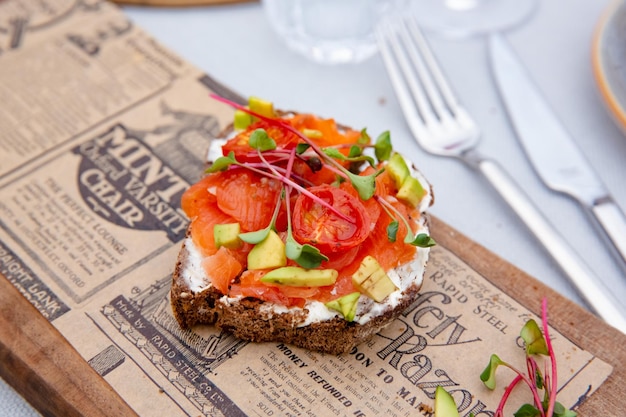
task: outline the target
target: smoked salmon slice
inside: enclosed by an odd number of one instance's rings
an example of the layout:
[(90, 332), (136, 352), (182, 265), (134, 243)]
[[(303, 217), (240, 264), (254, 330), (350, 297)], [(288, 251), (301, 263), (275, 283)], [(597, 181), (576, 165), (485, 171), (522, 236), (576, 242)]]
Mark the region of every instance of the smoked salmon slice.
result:
[(235, 220), (230, 216), (221, 211), (218, 207), (216, 202), (209, 202), (199, 207), (196, 215), (191, 224), (191, 237), (194, 243), (200, 250), (203, 256), (208, 256), (213, 254), (218, 251), (215, 245), (213, 228), (217, 224), (233, 223)]
[(243, 266), (235, 257), (231, 255), (230, 250), (223, 247), (220, 247), (215, 254), (204, 258), (202, 262), (202, 265), (208, 276), (209, 276), (214, 287), (224, 294), (228, 294), (230, 283), (243, 271)]
[(215, 189), (216, 185), (219, 184), (221, 175), (218, 172), (217, 174), (206, 176), (186, 190), (181, 197), (181, 207), (190, 219), (194, 218), (198, 215), (201, 208), (206, 205), (216, 202)]
[[(254, 231), (262, 229), (269, 225), (275, 208), (282, 191), (282, 186), (279, 181), (258, 175), (245, 169), (233, 169), (223, 173), (221, 182), (217, 188), (216, 196), (219, 209), (236, 220), (244, 231)], [(281, 209), (282, 213), (277, 222), (277, 230), (283, 230), (286, 226), (286, 211)]]

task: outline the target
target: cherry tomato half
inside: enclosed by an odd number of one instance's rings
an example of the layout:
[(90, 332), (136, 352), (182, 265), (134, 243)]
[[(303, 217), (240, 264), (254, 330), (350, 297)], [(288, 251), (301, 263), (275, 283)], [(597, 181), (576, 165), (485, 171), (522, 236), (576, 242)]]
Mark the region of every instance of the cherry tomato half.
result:
[[(301, 243), (307, 243), (315, 246), (323, 253), (332, 253), (352, 248), (363, 242), (368, 236), (370, 228), (370, 221), (369, 216), (364, 206), (359, 199), (340, 189), (327, 185), (319, 185), (307, 189), (313, 194), (333, 207), (336, 211), (332, 210), (309, 197), (301, 193), (295, 202), (293, 216), (293, 235)], [(345, 217), (340, 216), (337, 212), (342, 213)]]

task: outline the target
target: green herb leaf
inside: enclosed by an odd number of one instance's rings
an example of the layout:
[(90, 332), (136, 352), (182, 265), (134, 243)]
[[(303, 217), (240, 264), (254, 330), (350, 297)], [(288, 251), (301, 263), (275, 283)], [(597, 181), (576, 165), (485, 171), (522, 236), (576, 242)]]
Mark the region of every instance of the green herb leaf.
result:
[(428, 234), (421, 233), (416, 236), (412, 238), (411, 234), (407, 234), (406, 239), (405, 237), (405, 242), (418, 247), (426, 248), (431, 247), (436, 245), (435, 240), (431, 238)]
[(301, 245), (292, 237), (291, 233), (288, 233), (285, 244), (286, 245), (285, 249), (287, 258), (294, 260), (300, 257), (303, 249)]
[(399, 223), (397, 220), (393, 220), (387, 227), (387, 237), (389, 242), (394, 243), (396, 240), (397, 233), (399, 228)]
[(320, 253), (319, 249), (315, 248), (315, 247), (308, 244), (302, 245), (302, 251), (300, 257), (294, 259), (298, 264), (304, 268), (309, 269), (316, 268), (320, 266), (322, 261), (328, 261), (329, 258), (324, 255)]
[(392, 147), (390, 137), (390, 131), (385, 131), (379, 135), (374, 146), (375, 154), (376, 158), (380, 161), (384, 161), (389, 159), (392, 151)]
[(360, 138), (359, 136), (358, 142), (359, 144), (363, 144), (365, 145), (371, 143), (371, 139), (365, 128), (363, 128), (360, 133), (361, 133)]
[(348, 158), (348, 161), (355, 162), (365, 161), (366, 162), (372, 167), (375, 167), (375, 162), (374, 158), (371, 157), (366, 155), (361, 155), (357, 157)]
[(356, 155), (352, 156), (346, 156), (337, 149), (335, 148), (323, 148), (323, 152), (328, 156), (339, 160), (353, 162), (367, 161), (371, 166), (375, 166), (375, 160), (371, 157), (366, 155), (362, 155), (360, 147), (356, 146), (353, 146), (350, 151), (351, 155), (353, 153), (353, 149), (358, 149)]
[(286, 241), (286, 254), (287, 258), (292, 259), (304, 268), (311, 269), (319, 267), (322, 261), (326, 261), (329, 259), (324, 255), (314, 246), (308, 244), (300, 245), (292, 236), (289, 232)]
[(559, 401), (555, 402), (554, 411), (554, 416), (563, 417), (576, 417), (577, 413), (564, 407)]
[(362, 155), (362, 149), (361, 147), (356, 145), (352, 145), (349, 150), (348, 156), (349, 158), (353, 158), (358, 157)]
[(535, 320), (531, 319), (532, 320), (527, 321), (521, 330), (520, 335), (524, 341), (526, 345), (526, 352), (529, 354), (537, 354), (548, 355), (549, 353), (546, 342), (540, 329), (538, 325)]
[(517, 412), (514, 413), (514, 417), (537, 417), (541, 416), (541, 412), (536, 408), (533, 406), (529, 404), (524, 404), (519, 408)]
[(242, 233), (238, 235), (240, 239), (248, 243), (253, 244), (257, 244), (261, 242), (266, 239), (269, 234), (271, 229), (271, 225), (263, 229), (252, 232)]
[(498, 366), (506, 364), (495, 354), (492, 354), (490, 358), (490, 362), (481, 374), (480, 377), (486, 387), (492, 390), (496, 387), (495, 373)]
[(267, 133), (265, 129), (257, 129), (253, 131), (249, 138), (249, 145), (253, 148), (258, 150), (262, 152), (276, 149), (276, 143)]
[(296, 153), (300, 155), (310, 148), (311, 145), (310, 145), (306, 143), (298, 143), (296, 146)]
[[(535, 379), (534, 377), (536, 387), (539, 389), (543, 389), (545, 385), (544, 379), (539, 368), (536, 368), (535, 373)], [(548, 396), (548, 392), (546, 390), (546, 398), (549, 400)]]
[(565, 411), (565, 407), (560, 403), (556, 402), (554, 406), (554, 413), (558, 415), (563, 413)]
[(381, 170), (373, 174), (365, 176), (356, 175), (348, 171), (345, 172), (348, 176), (353, 186), (356, 190), (359, 196), (363, 200), (367, 200), (371, 198), (375, 193), (375, 186), (376, 188), (375, 179), (378, 174), (383, 171)]
[(324, 148), (322, 149), (325, 154), (330, 157), (341, 160), (345, 160), (347, 159), (345, 155), (340, 152), (337, 148), (329, 147), (328, 148)]
[(235, 158), (235, 154), (231, 151), (227, 156), (223, 156), (216, 159), (213, 163), (206, 171), (208, 173), (213, 173), (226, 170), (229, 166), (233, 164), (237, 164), (239, 162)]

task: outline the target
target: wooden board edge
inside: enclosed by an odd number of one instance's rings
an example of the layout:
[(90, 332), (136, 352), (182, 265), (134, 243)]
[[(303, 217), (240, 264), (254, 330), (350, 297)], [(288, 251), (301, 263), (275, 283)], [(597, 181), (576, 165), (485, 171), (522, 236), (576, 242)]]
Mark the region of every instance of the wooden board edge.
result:
[(103, 417), (112, 416), (129, 417), (137, 415), (110, 385), (85, 361), (56, 328), (33, 307), (28, 301), (3, 275), (0, 279), (0, 315), (2, 322), (0, 329), (0, 376), (44, 416), (86, 416)]

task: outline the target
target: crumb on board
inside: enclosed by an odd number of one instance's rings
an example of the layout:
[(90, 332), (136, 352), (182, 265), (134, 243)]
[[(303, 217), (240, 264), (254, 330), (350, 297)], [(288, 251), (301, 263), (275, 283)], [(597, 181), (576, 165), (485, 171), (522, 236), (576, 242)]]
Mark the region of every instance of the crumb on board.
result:
[(429, 405), (422, 403), (420, 403), (419, 407), (419, 411), (429, 413), (433, 413), (433, 408)]

